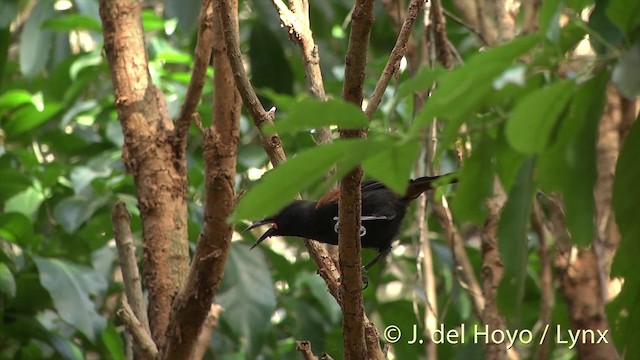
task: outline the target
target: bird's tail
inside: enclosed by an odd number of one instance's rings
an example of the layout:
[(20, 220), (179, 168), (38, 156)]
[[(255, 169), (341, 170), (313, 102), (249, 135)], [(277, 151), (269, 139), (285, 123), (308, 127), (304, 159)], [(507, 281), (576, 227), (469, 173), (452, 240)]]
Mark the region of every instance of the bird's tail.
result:
[[(455, 177), (455, 173), (450, 173), (436, 176), (427, 176), (421, 177), (411, 180), (407, 188), (405, 198), (411, 200), (415, 199), (421, 194), (426, 191), (433, 189), (438, 182), (437, 186), (438, 185), (443, 185), (457, 183), (458, 179)], [(442, 179), (442, 182), (437, 180)]]

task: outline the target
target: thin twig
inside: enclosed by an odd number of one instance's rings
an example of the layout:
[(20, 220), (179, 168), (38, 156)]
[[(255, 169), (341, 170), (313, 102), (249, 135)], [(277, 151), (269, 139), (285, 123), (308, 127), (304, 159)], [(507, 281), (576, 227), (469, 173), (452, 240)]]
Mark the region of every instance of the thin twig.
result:
[(112, 212), (112, 221), (114, 233), (124, 285), (127, 301), (132, 307), (133, 312), (145, 330), (150, 334), (150, 330), (146, 307), (144, 301), (140, 275), (137, 263), (135, 248), (133, 244), (130, 226), (130, 221), (131, 217), (124, 202), (119, 199), (114, 206)]
[(479, 30), (468, 24), (465, 21), (449, 11), (447, 9), (443, 8), (443, 14), (452, 20), (470, 31), (477, 36), (484, 46), (488, 46), (489, 44), (482, 33)]
[(311, 343), (308, 341), (297, 341), (296, 344), (296, 350), (301, 353), (304, 359), (307, 360), (318, 360), (318, 357), (312, 352)]
[(186, 150), (186, 140), (189, 126), (197, 106), (200, 101), (207, 71), (211, 57), (212, 49), (211, 45), (213, 37), (212, 23), (213, 11), (211, 4), (211, 0), (202, 0), (198, 24), (198, 35), (194, 57), (194, 62), (191, 75), (190, 80), (182, 107), (176, 121), (174, 144), (176, 150), (183, 154)]
[[(294, 0), (290, 1), (291, 10), (286, 6), (282, 0), (271, 0), (279, 13), (282, 24), (287, 28), (290, 35), (295, 39), (299, 46), (302, 55), (306, 81), (309, 92), (312, 96), (325, 102), (327, 98), (325, 92), (320, 64), (319, 50), (314, 41), (310, 27), (309, 12), (309, 5), (307, 0)], [(326, 144), (332, 141), (331, 131), (327, 128), (317, 128), (315, 139), (318, 144)]]
[(217, 10), (221, 17), (228, 58), (232, 68), (236, 84), (242, 98), (244, 104), (252, 118), (255, 125), (260, 132), (263, 147), (267, 153), (273, 165), (276, 166), (287, 159), (283, 150), (281, 140), (277, 134), (266, 135), (263, 131), (263, 125), (273, 124), (275, 111), (266, 111), (257, 96), (244, 68), (240, 46), (238, 31), (235, 26), (231, 11), (234, 11), (230, 5), (229, 0), (221, 0), (216, 3)]
[(135, 342), (143, 352), (154, 358), (158, 355), (158, 350), (156, 345), (149, 334), (144, 328), (129, 305), (127, 301), (123, 301), (122, 307), (117, 313), (124, 323), (129, 334), (131, 334)]
[(409, 10), (399, 33), (394, 47), (370, 98), (365, 111), (366, 116), (370, 119), (372, 119), (382, 99), (382, 97), (391, 79), (398, 71), (402, 57), (405, 55), (410, 34), (418, 14), (422, 9), (424, 5), (424, 0), (412, 0), (409, 7)]
[(212, 304), (210, 310), (204, 323), (201, 331), (198, 336), (198, 340), (195, 349), (193, 359), (202, 359), (204, 355), (210, 344), (211, 337), (217, 325), (220, 315), (224, 309), (221, 305), (217, 304)]
[[(544, 216), (538, 200), (536, 199), (533, 204), (533, 210), (531, 216), (532, 226), (538, 238), (539, 247), (540, 277), (541, 286), (540, 313), (538, 323), (543, 327), (551, 323), (552, 317), (552, 312), (554, 300), (553, 291), (551, 261), (551, 256), (549, 252), (549, 248), (546, 243), (547, 233), (543, 218)], [(547, 359), (550, 345), (550, 341), (545, 337), (536, 351), (536, 358), (542, 360)]]

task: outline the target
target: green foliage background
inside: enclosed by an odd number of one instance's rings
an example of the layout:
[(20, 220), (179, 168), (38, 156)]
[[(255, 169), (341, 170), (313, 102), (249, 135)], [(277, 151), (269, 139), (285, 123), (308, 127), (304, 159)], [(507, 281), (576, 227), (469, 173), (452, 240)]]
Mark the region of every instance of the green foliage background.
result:
[[(405, 71), (390, 86), (372, 122), (369, 139), (315, 146), (309, 130), (316, 126), (365, 124), (366, 120), (359, 110), (339, 100), (348, 30), (342, 24), (352, 5), (348, 0), (311, 1), (311, 24), (320, 53), (326, 91), (334, 99), (325, 105), (307, 98), (300, 52), (282, 29), (271, 2), (244, 0), (241, 22), (242, 47), (251, 65), (251, 77), (266, 103), (278, 107), (277, 128), (290, 160), (258, 181), (249, 172), (266, 168), (268, 160), (261, 147), (257, 131), (246, 116), (242, 116), (237, 189), (250, 189), (233, 215), (239, 231), (247, 224), (243, 220), (269, 215), (300, 192), (314, 199), (337, 178), (322, 182), (323, 174), (336, 163), (341, 171), (362, 162), (366, 173), (401, 191), (422, 152), (425, 130), (435, 116), (442, 121), (435, 164), (441, 173), (456, 170), (455, 142), (460, 126), (466, 122), (473, 151), (459, 170), (457, 189), (442, 189), (451, 200), (454, 215), (465, 230), (481, 225), (487, 213), (483, 202), (491, 193), (493, 176), (498, 175), (510, 196), (498, 229), (506, 276), (499, 292), (500, 307), (511, 329), (537, 329), (540, 294), (536, 241), (527, 224), (535, 191), (560, 191), (567, 207), (567, 226), (576, 245), (589, 245), (594, 236), (595, 139), (608, 81), (613, 81), (624, 95), (634, 98), (640, 93), (640, 7), (637, 0), (590, 0), (544, 1), (539, 32), (481, 52), (472, 32), (450, 20), (447, 32), (466, 63), (451, 72), (424, 68), (413, 78)], [(123, 327), (115, 313), (122, 292), (111, 228), (111, 206), (116, 199), (123, 199), (134, 216), (133, 234), (141, 233), (132, 178), (126, 174), (120, 158), (123, 138), (115, 109), (108, 67), (101, 50), (101, 30), (97, 0), (37, 1), (26, 18), (20, 17), (29, 1), (6, 0), (0, 3), (0, 354), (0, 358), (31, 359), (84, 359), (89, 353), (102, 358), (125, 359)], [(242, 241), (234, 241), (222, 287), (215, 300), (225, 308), (209, 348), (221, 359), (251, 358), (276, 359), (296, 358), (295, 340), (311, 340), (314, 350), (341, 358), (340, 312), (298, 239), (272, 240), (257, 250), (247, 251), (254, 235), (244, 232)], [(623, 240), (612, 274), (626, 278), (623, 292), (610, 306), (610, 321), (618, 348), (639, 354), (636, 325), (640, 323), (640, 279), (632, 265), (640, 255), (640, 227), (634, 214), (640, 203), (640, 169), (634, 164), (640, 142), (637, 122), (620, 155), (614, 191), (614, 205)], [(170, 0), (149, 3), (143, 15), (152, 78), (165, 94), (170, 115), (175, 119), (188, 84), (199, 1)], [(381, 330), (392, 324), (407, 332), (421, 322), (425, 296), (416, 267), (417, 231), (409, 214), (399, 240), (401, 250), (368, 273), (373, 285), (364, 294), (367, 311)], [(440, 320), (447, 328), (476, 323), (468, 296), (455, 277), (452, 257), (436, 221), (431, 224)], [(203, 162), (200, 133), (192, 127), (189, 138), (189, 235), (195, 242), (202, 223)], [(365, 87), (370, 94), (396, 38), (384, 9), (377, 6)], [(437, 352), (442, 359), (475, 357), (482, 353), (482, 346), (468, 342), (462, 346), (440, 345)], [(568, 55), (587, 34), (597, 52), (594, 58), (568, 60)], [(421, 358), (424, 348), (400, 342), (392, 347), (397, 360)], [(436, 81), (439, 88), (414, 118), (413, 91), (427, 89)], [(199, 111), (204, 123), (210, 123), (212, 86), (208, 82)], [(556, 302), (552, 324), (568, 328), (567, 311), (561, 300)], [(553, 345), (553, 359), (568, 359), (576, 356), (562, 345)], [(471, 241), (466, 248), (477, 271), (480, 267), (479, 247)], [(535, 345), (519, 344), (525, 358), (535, 353)], [(571, 71), (560, 79), (558, 68), (568, 64)], [(579, 13), (596, 5), (586, 22)], [(561, 11), (569, 20), (561, 27), (557, 20)], [(443, 6), (456, 12), (449, 0)]]

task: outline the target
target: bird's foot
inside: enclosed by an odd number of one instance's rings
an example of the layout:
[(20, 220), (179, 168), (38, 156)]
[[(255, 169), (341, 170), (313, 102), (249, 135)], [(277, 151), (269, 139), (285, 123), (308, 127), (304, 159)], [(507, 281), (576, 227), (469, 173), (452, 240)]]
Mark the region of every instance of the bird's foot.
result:
[(369, 279), (367, 275), (366, 274), (367, 271), (365, 267), (363, 266), (361, 271), (362, 277), (362, 281), (363, 285), (362, 290), (364, 290), (368, 287), (369, 283)]

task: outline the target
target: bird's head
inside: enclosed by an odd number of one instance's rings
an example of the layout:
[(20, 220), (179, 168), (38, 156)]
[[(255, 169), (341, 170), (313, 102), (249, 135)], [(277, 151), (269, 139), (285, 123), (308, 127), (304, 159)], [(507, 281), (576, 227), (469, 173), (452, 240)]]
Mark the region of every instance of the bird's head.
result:
[(285, 236), (289, 235), (296, 236), (301, 236), (300, 231), (304, 229), (304, 217), (308, 209), (314, 209), (314, 203), (308, 201), (296, 200), (285, 207), (275, 215), (267, 217), (253, 223), (246, 229), (243, 231), (247, 231), (266, 224), (271, 224), (271, 226), (257, 241), (251, 248), (252, 249), (266, 239), (273, 236)]

